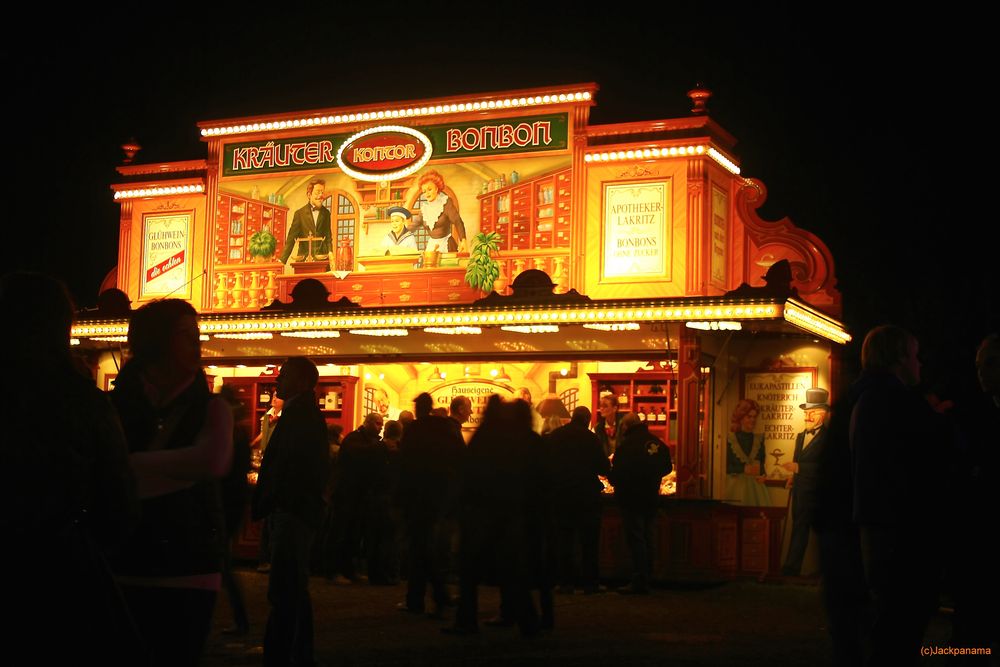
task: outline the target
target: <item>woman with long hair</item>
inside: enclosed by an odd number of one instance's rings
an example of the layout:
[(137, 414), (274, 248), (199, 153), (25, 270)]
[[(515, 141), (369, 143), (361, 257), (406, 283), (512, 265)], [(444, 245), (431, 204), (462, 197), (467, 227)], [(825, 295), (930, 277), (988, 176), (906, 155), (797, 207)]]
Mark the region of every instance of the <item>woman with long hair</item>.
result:
[(121, 370), (111, 396), (122, 421), (143, 512), (139, 527), (111, 564), (156, 665), (196, 665), (211, 626), (213, 607), (220, 587), (225, 533), (218, 481), (229, 471), (232, 455), (233, 413), (223, 398), (211, 394), (200, 361), (200, 343), (196, 312), (190, 304), (176, 298), (149, 302), (131, 315), (128, 337), (131, 356)]

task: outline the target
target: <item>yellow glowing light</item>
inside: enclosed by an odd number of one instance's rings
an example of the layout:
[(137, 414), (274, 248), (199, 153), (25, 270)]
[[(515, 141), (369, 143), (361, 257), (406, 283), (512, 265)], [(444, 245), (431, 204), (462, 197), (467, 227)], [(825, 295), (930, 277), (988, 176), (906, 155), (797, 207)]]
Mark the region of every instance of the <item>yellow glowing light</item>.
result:
[(218, 333), (214, 334), (216, 338), (244, 340), (265, 340), (273, 338), (273, 334), (268, 332), (242, 332), (240, 333)]
[(591, 91), (570, 93), (559, 93), (555, 92), (525, 98), (493, 100), (474, 100), (416, 108), (385, 108), (368, 111), (328, 116), (306, 116), (262, 123), (244, 124), (203, 128), (200, 133), (204, 137), (211, 137), (241, 134), (265, 130), (334, 125), (375, 119), (434, 115), (472, 110), (506, 108), (588, 101), (592, 99)]
[(740, 175), (741, 171), (740, 167), (734, 162), (715, 148), (709, 147), (707, 151), (708, 155), (714, 160), (726, 169), (735, 175)]
[(450, 335), (457, 335), (462, 334), (477, 335), (482, 333), (481, 327), (458, 326), (454, 327), (424, 327), (423, 332)]
[(350, 329), (349, 333), (357, 335), (373, 336), (378, 337), (391, 337), (408, 336), (408, 330), (404, 329)]
[(808, 309), (794, 301), (790, 300), (785, 304), (784, 313), (784, 318), (789, 322), (797, 326), (834, 342), (844, 344), (852, 340), (852, 336), (846, 332), (838, 322)]
[(709, 330), (737, 331), (742, 330), (742, 325), (740, 322), (718, 321), (693, 321), (691, 322), (686, 322), (685, 326), (689, 328), (708, 331)]
[(327, 331), (284, 331), (279, 334), (284, 337), (303, 338), (313, 339), (334, 338), (340, 338), (340, 331), (329, 330)]
[(532, 334), (537, 333), (554, 333), (559, 331), (559, 327), (556, 325), (507, 325), (501, 327), (502, 330), (511, 332)]
[(205, 188), (202, 183), (191, 184), (174, 186), (166, 186), (158, 187), (116, 191), (113, 196), (115, 200), (167, 196), (182, 194), (203, 193)]
[(591, 330), (612, 331), (638, 330), (641, 328), (639, 324), (634, 322), (624, 322), (622, 323), (594, 323), (582, 324), (583, 328), (593, 329)]

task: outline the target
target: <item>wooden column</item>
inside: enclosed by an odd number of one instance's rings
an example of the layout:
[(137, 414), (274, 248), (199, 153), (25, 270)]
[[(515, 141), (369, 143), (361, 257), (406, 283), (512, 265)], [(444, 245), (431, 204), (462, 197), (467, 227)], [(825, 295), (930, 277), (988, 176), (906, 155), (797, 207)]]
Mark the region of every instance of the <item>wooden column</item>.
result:
[(706, 462), (700, 455), (699, 419), (700, 369), (700, 341), (693, 331), (685, 326), (681, 326), (678, 354), (678, 436), (677, 459), (674, 463), (677, 473), (677, 494), (681, 497), (701, 497), (701, 482), (705, 472), (704, 467)]

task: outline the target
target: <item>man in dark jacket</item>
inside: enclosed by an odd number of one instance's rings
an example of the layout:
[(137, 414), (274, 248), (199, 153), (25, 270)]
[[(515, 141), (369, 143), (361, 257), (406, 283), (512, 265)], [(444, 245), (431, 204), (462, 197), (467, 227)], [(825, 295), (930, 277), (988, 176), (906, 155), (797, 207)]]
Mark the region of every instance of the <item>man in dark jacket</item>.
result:
[(397, 497), (402, 511), (408, 539), (408, 587), (405, 601), (396, 606), (399, 610), (412, 613), (423, 613), (427, 584), (431, 586), (434, 605), (431, 615), (442, 617), (444, 607), (449, 601), (439, 555), (435, 548), (434, 537), (445, 515), (455, 502), (459, 470), (465, 447), (453, 420), (431, 414), (434, 399), (428, 394), (422, 393), (415, 400), (416, 419), (406, 428), (400, 446)]
[(672, 466), (669, 450), (663, 441), (650, 433), (645, 423), (641, 422), (635, 413), (629, 413), (620, 421), (624, 437), (615, 452), (610, 478), (622, 516), (623, 527), (632, 559), (633, 571), (631, 584), (617, 589), (621, 594), (645, 594), (649, 592), (653, 558), (653, 529), (662, 477), (670, 473)]
[(377, 479), (385, 462), (379, 436), (384, 424), (382, 415), (374, 411), (367, 415), (362, 425), (345, 437), (339, 450), (332, 500), (334, 514), (335, 548), (335, 570), (340, 573), (332, 581), (341, 584), (356, 582), (358, 578), (355, 569), (355, 561), (360, 552), (365, 517)]
[(910, 333), (896, 326), (879, 326), (868, 332), (862, 347), (863, 374), (851, 391), (856, 400), (852, 414), (850, 433), (854, 478), (853, 513), (860, 532), (865, 579), (873, 603), (869, 661), (873, 664), (915, 664), (926, 626), (937, 604), (937, 587), (941, 566), (937, 544), (926, 536), (941, 528), (940, 499), (927, 489), (927, 469), (936, 459), (944, 440), (939, 417), (915, 389), (921, 379), (917, 341)]
[(574, 586), (573, 556), (578, 539), (581, 552), (581, 581), (585, 594), (598, 592), (598, 547), (600, 531), (602, 485), (597, 476), (607, 476), (610, 471), (610, 463), (597, 436), (587, 428), (591, 419), (590, 410), (582, 405), (573, 410), (570, 423), (556, 429), (546, 436), (549, 443), (551, 495), (556, 532), (557, 578), (560, 593), (572, 593)]
[(328, 474), (329, 456), (326, 425), (313, 394), (319, 376), (316, 366), (305, 357), (291, 357), (283, 364), (277, 378), (277, 395), (285, 401), (282, 415), (271, 437), (262, 462), (253, 503), (254, 519), (270, 516), (271, 566), (267, 596), (271, 607), (264, 638), (264, 665), (313, 664), (313, 619), (308, 587), (308, 563), (312, 539), (324, 513), (323, 493)]

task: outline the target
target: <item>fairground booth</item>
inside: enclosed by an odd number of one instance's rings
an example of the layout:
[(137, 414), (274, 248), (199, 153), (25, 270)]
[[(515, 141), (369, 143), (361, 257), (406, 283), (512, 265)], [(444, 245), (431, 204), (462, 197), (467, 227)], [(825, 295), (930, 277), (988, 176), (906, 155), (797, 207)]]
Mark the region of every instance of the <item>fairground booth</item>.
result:
[[(842, 325), (832, 257), (821, 239), (787, 221), (766, 222), (756, 214), (766, 197), (765, 184), (742, 175), (735, 139), (708, 115), (709, 90), (692, 89), (689, 116), (600, 126), (587, 121), (599, 87), (583, 84), (200, 122), (206, 157), (195, 161), (122, 165), (111, 191), (121, 207), (118, 264), (106, 282), (107, 294), (72, 330), (77, 349), (90, 361), (101, 387), (109, 389), (123, 360), (129, 308), (163, 297), (188, 299), (199, 312), (205, 368), (217, 389), (230, 384), (246, 404), (248, 424), (256, 434), (273, 398), (277, 368), (288, 355), (307, 355), (321, 368), (316, 398), (328, 420), (353, 431), (370, 411), (394, 417), (425, 390), (443, 407), (457, 394), (472, 398), (475, 413), (464, 428), (469, 437), (490, 394), (511, 397), (523, 387), (544, 419), (587, 405), (597, 418), (601, 396), (610, 396), (622, 412), (635, 411), (670, 448), (675, 469), (662, 483), (662, 509), (657, 522), (655, 576), (664, 579), (777, 576), (790, 533), (788, 477), (808, 389), (821, 388), (836, 398), (838, 348), (851, 338)], [(627, 573), (627, 551), (610, 487), (601, 536), (602, 576)], [(739, 467), (763, 492), (750, 501), (733, 487), (733, 435), (738, 421), (756, 449)], [(249, 523), (240, 545), (247, 556), (254, 556), (257, 526)], [(745, 419), (743, 399), (753, 399), (755, 418)], [(802, 574), (816, 567), (808, 556)]]

